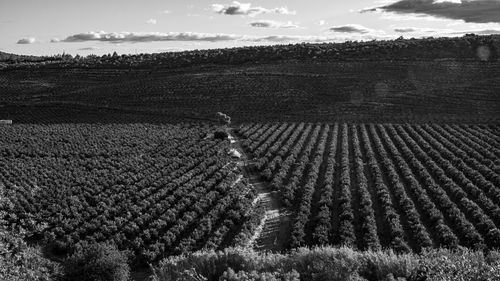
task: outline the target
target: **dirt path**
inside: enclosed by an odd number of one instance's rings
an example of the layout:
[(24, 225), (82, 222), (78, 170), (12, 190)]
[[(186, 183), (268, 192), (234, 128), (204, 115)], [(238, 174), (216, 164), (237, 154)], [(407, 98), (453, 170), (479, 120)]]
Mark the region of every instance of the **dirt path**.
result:
[(291, 227), (291, 214), (282, 205), (277, 191), (273, 191), (269, 183), (261, 179), (259, 173), (254, 167), (254, 162), (244, 150), (241, 145), (241, 140), (234, 128), (229, 128), (229, 136), (231, 143), (231, 147), (241, 153), (241, 160), (237, 162), (243, 172), (243, 176), (247, 178), (252, 186), (257, 190), (258, 194), (253, 205), (264, 204), (266, 211), (264, 216), (260, 224), (257, 228), (253, 236), (247, 245), (259, 251), (280, 251), (286, 249), (290, 237)]

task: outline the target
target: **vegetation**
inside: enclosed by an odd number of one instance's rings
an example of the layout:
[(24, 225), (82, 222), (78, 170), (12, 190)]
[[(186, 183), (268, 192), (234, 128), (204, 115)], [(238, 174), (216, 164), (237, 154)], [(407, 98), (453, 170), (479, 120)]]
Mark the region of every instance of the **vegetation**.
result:
[(409, 254), (396, 254), (391, 251), (354, 251), (349, 248), (320, 247), (311, 249), (301, 248), (293, 251), (288, 254), (264, 253), (257, 253), (251, 250), (235, 249), (231, 248), (220, 251), (207, 251), (191, 253), (186, 255), (170, 257), (162, 261), (155, 267), (154, 276), (154, 281), (189, 280), (306, 280), (310, 281), (360, 280), (414, 280), (497, 280), (500, 276), (500, 259), (498, 251), (485, 254), (464, 249), (451, 250), (431, 250), (421, 255)]
[(43, 67), (54, 68), (97, 68), (118, 67), (122, 68), (158, 66), (170, 68), (186, 67), (202, 64), (233, 64), (270, 62), (280, 60), (320, 59), (333, 60), (343, 60), (364, 58), (375, 59), (424, 59), (449, 58), (472, 59), (477, 58), (477, 48), (482, 47), (488, 47), (489, 55), (485, 60), (497, 60), (500, 40), (497, 35), (477, 36), (470, 34), (463, 37), (451, 38), (438, 38), (408, 39), (400, 38), (396, 40), (356, 42), (312, 44), (297, 44), (270, 46), (245, 47), (225, 49), (203, 50), (150, 54), (123, 55), (107, 54), (102, 56), (90, 55), (86, 57), (72, 56), (66, 54), (50, 57), (17, 56), (12, 54), (0, 53), (0, 61), (6, 61), (9, 67), (18, 68), (38, 68)]
[(28, 246), (26, 242), (23, 239), (24, 237), (18, 233), (4, 229), (0, 229), (0, 280), (19, 281), (33, 280), (36, 281), (46, 281), (53, 280), (60, 270), (59, 266), (54, 262), (44, 257), (40, 248)]
[(56, 263), (49, 260), (44, 257), (40, 248), (36, 247), (28, 246), (25, 240), (26, 236), (26, 231), (18, 227), (10, 228), (4, 218), (6, 217), (5, 208), (11, 205), (10, 199), (5, 195), (5, 186), (0, 182), (0, 280), (19, 281), (33, 280), (36, 281), (49, 281), (59, 275), (60, 268)]
[[(341, 44), (306, 44), (256, 47), (126, 56), (113, 55), (98, 57), (62, 59), (57, 63), (36, 63), (32, 66), (14, 64), (0, 71), (0, 120), (11, 120), (15, 123), (165, 123), (211, 121), (216, 122), (215, 112), (223, 112), (231, 116), (233, 122), (329, 122), (333, 120), (351, 122), (472, 123), (496, 123), (500, 118), (496, 104), (500, 102), (497, 93), (500, 89), (500, 63), (498, 59), (500, 36), (468, 36), (460, 38), (447, 38), (362, 42), (349, 42)], [(479, 47), (487, 51), (487, 60), (477, 55)]]
[[(500, 36), (467, 36), (460, 38), (436, 38), (255, 47), (173, 53), (129, 55), (31, 57), (0, 53), (0, 120), (13, 120), (0, 126), (0, 280), (128, 280), (131, 271), (153, 265), (155, 281), (178, 280), (436, 280), (500, 280), (500, 116), (498, 111), (500, 84)], [(278, 222), (280, 230), (290, 229), (290, 237), (286, 249), (281, 253), (255, 253), (252, 242), (261, 229)], [(234, 129), (217, 126), (225, 115), (224, 124), (240, 124), (236, 131), (241, 141), (232, 143), (227, 134)], [(281, 198), (282, 204), (256, 192), (268, 192), (268, 183)], [(240, 160), (230, 158), (230, 150), (243, 148), (246, 152)], [(249, 183), (257, 181), (258, 189)]]
[(21, 226), (29, 231), (30, 239), (46, 243), (54, 254), (70, 254), (82, 243), (91, 244), (105, 242), (116, 244), (119, 249), (132, 251), (136, 262), (151, 262), (168, 255), (206, 248), (219, 248), (230, 244), (235, 234), (245, 221), (255, 195), (246, 185), (246, 181), (237, 181), (238, 171), (227, 155), (228, 142), (215, 139), (205, 139), (207, 133), (216, 130), (215, 126), (192, 124), (155, 126), (151, 125), (88, 125), (81, 124), (44, 126), (20, 125), (0, 128), (0, 171), (0, 183), (4, 186), (12, 204), (2, 207), (1, 211), (6, 211), (6, 220), (9, 226)]
[[(500, 248), (498, 189), (493, 187), (498, 181), (499, 160), (496, 155), (486, 159), (479, 153), (488, 154), (479, 144), (489, 145), (494, 155), (499, 144), (494, 126), (473, 126), (374, 124), (325, 124), (260, 123), (241, 125), (238, 132), (246, 139), (244, 146), (256, 158), (262, 177), (270, 181), (273, 188), (279, 191), (284, 205), (295, 211), (290, 247), (322, 245), (328, 244), (352, 247), (362, 250), (377, 250), (381, 248), (391, 248), (398, 252), (422, 252), (425, 248), (436, 247), (455, 248), (459, 245), (473, 249)], [(451, 133), (470, 142), (458, 145), (452, 144)], [(476, 140), (463, 135), (477, 135)]]
[(125, 253), (118, 251), (115, 246), (104, 244), (93, 244), (79, 247), (75, 250), (73, 254), (64, 260), (64, 280), (73, 281), (85, 281), (89, 280), (102, 281), (129, 281), (129, 267)]

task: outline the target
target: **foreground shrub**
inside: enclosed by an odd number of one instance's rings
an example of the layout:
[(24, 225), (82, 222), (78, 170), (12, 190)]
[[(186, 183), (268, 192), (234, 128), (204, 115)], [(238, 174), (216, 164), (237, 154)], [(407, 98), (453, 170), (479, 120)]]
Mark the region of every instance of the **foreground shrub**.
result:
[(44, 281), (53, 280), (58, 271), (58, 268), (56, 264), (44, 258), (39, 248), (29, 247), (19, 236), (3, 229), (0, 229), (0, 280), (17, 281), (23, 281), (27, 280), (34, 281)]
[(457, 281), (473, 280), (478, 281), (489, 281), (500, 280), (500, 256), (499, 252), (490, 252), (486, 257), (482, 252), (465, 249), (461, 249), (451, 252), (447, 250), (434, 250), (423, 254), (420, 259), (420, 263), (417, 269), (412, 276), (411, 281), (424, 281), (428, 280)]
[(92, 280), (99, 281), (126, 281), (129, 277), (129, 268), (126, 255), (118, 250), (115, 246), (107, 244), (88, 244), (83, 246), (79, 246), (72, 255), (65, 260), (64, 265), (64, 280), (81, 281), (88, 281)]
[(223, 274), (219, 280), (222, 281), (276, 281), (280, 280), (285, 281), (300, 281), (300, 276), (294, 269), (290, 272), (282, 274), (275, 272), (274, 273), (266, 272), (260, 273), (256, 271), (246, 272), (244, 271), (236, 272), (230, 268), (225, 272)]
[(170, 257), (160, 262), (154, 270), (153, 280), (158, 281), (185, 280), (295, 280), (317, 281), (354, 280), (372, 280), (449, 281), (474, 280), (486, 281), (500, 280), (500, 252), (493, 251), (485, 255), (481, 252), (464, 249), (453, 250), (429, 250), (420, 255), (408, 253), (398, 254), (391, 251), (358, 251), (348, 248), (319, 247), (310, 249), (302, 248), (295, 250), (288, 254), (258, 253), (248, 249), (232, 248), (221, 251), (196, 252), (181, 256)]
[(246, 249), (233, 248), (222, 251), (198, 252), (181, 256), (170, 257), (160, 262), (155, 269), (154, 280), (159, 281), (181, 280), (186, 272), (195, 272), (206, 280), (326, 280), (382, 280), (391, 276), (395, 278), (408, 278), (413, 270), (417, 267), (418, 261), (416, 257), (410, 254), (399, 255), (392, 252), (358, 252), (349, 248), (322, 247), (310, 249), (300, 248), (287, 255), (267, 253), (257, 253), (252, 250)]
[(6, 218), (12, 215), (12, 211), (13, 205), (6, 195), (5, 186), (0, 183), (0, 280), (4, 281), (43, 281), (54, 280), (60, 270), (57, 264), (43, 257), (41, 250), (38, 248), (28, 246), (24, 239), (28, 234), (26, 230), (18, 227), (14, 229), (7, 227)]

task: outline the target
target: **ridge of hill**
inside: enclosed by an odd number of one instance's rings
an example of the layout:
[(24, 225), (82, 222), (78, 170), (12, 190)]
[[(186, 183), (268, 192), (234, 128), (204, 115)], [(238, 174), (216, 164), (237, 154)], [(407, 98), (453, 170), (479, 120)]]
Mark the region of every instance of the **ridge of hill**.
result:
[(416, 38), (405, 39), (401, 37), (394, 40), (348, 41), (341, 43), (307, 43), (241, 47), (218, 49), (197, 50), (177, 52), (168, 52), (149, 54), (127, 54), (120, 55), (116, 53), (99, 56), (91, 55), (84, 57), (65, 54), (41, 57), (5, 54), (10, 57), (15, 56), (16, 60), (11, 62), (10, 67), (20, 68), (45, 67), (68, 68), (99, 68), (118, 67), (122, 68), (141, 67), (157, 67), (173, 69), (178, 67), (197, 66), (205, 64), (228, 65), (269, 63), (275, 61), (298, 60), (332, 60), (336, 61), (354, 59), (389, 59), (393, 60), (410, 59), (441, 59), (445, 58), (466, 59), (479, 59), (485, 61), (491, 61), (498, 60), (500, 49), (500, 35), (480, 35), (468, 34), (462, 37), (452, 37), (436, 38), (432, 37), (415, 39)]

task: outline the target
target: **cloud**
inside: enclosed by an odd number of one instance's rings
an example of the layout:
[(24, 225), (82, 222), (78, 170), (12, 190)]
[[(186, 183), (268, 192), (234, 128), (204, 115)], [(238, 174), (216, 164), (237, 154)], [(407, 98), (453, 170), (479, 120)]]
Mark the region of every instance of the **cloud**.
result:
[(326, 21), (324, 20), (320, 20), (318, 23), (318, 25), (322, 26), (326, 24)]
[(443, 34), (444, 33), (448, 33), (452, 31), (448, 29), (437, 29), (429, 28), (409, 27), (396, 27), (395, 29), (394, 27), (394, 32), (401, 33), (439, 33)]
[(468, 34), (472, 33), (478, 35), (496, 35), (500, 34), (500, 29), (485, 29), (483, 30), (476, 30), (458, 31), (453, 32), (450, 34), (457, 35), (464, 34)]
[(152, 24), (153, 25), (157, 24), (157, 20), (152, 18), (146, 21), (147, 24)]
[(32, 37), (24, 37), (26, 38), (22, 38), (17, 41), (17, 44), (32, 44), (36, 42), (36, 39)]
[(96, 47), (82, 47), (84, 48), (80, 48), (77, 50), (89, 51), (93, 50), (97, 50), (100, 48)]
[(417, 32), (417, 29), (413, 28), (395, 28), (394, 31), (400, 33), (410, 33)]
[(486, 29), (464, 30), (442, 29), (425, 28), (413, 27), (397, 27), (393, 30), (398, 33), (410, 33), (417, 36), (427, 36), (431, 35), (436, 34), (440, 36), (455, 36), (468, 34), (473, 33), (477, 35), (483, 35), (500, 34), (500, 29)]
[(352, 24), (347, 24), (349, 25), (335, 26), (330, 28), (329, 30), (334, 32), (341, 33), (359, 33), (363, 34), (367, 33), (376, 32), (373, 30), (360, 25)]
[(259, 37), (245, 38), (244, 37), (243, 41), (259, 42), (284, 43), (294, 43), (303, 42), (312, 43), (333, 42), (358, 41), (362, 41), (378, 39), (394, 39), (397, 37), (383, 34), (358, 34), (354, 35), (350, 34), (348, 36), (328, 35), (324, 36), (306, 35), (291, 36), (287, 35), (279, 35)]
[(228, 5), (216, 4), (212, 4), (212, 10), (217, 13), (227, 15), (243, 15), (254, 16), (260, 14), (274, 14), (291, 15), (295, 15), (297, 11), (291, 11), (286, 7), (279, 7), (270, 9), (261, 7), (253, 7), (251, 3), (242, 3), (235, 1)]
[(171, 32), (167, 33), (153, 32), (117, 32), (109, 33), (102, 31), (98, 32), (79, 33), (69, 36), (62, 40), (64, 42), (77, 42), (96, 41), (117, 43), (128, 42), (142, 42), (165, 41), (213, 41), (211, 42), (220, 41), (227, 41), (241, 39), (242, 36), (238, 35), (226, 34), (199, 33), (191, 32)]
[(400, 14), (424, 14), (440, 18), (444, 18), (456, 20), (462, 20), (466, 22), (481, 23), (488, 23), (493, 22), (500, 23), (500, 1), (496, 0), (442, 0), (438, 1), (434, 0), (402, 0), (383, 6), (375, 8), (371, 8), (360, 11), (363, 12), (370, 12), (377, 11), (392, 12)]
[(261, 36), (241, 35), (231, 34), (209, 33), (179, 32), (160, 33), (158, 32), (116, 32), (110, 33), (102, 31), (98, 32), (79, 33), (69, 36), (62, 40), (53, 42), (98, 42), (121, 43), (133, 43), (146, 42), (169, 41), (209, 42), (213, 42), (228, 41), (244, 43), (288, 43), (309, 42), (313, 43), (328, 42), (340, 42), (356, 40), (390, 39), (394, 37), (375, 30), (373, 33), (341, 33), (327, 34), (324, 36), (295, 36), (281, 35)]
[(160, 13), (165, 14), (171, 14), (171, 11), (169, 10), (164, 10)]
[(282, 22), (270, 20), (258, 20), (251, 22), (248, 24), (252, 27), (267, 28), (298, 28), (300, 27), (296, 24), (290, 21), (286, 22)]

